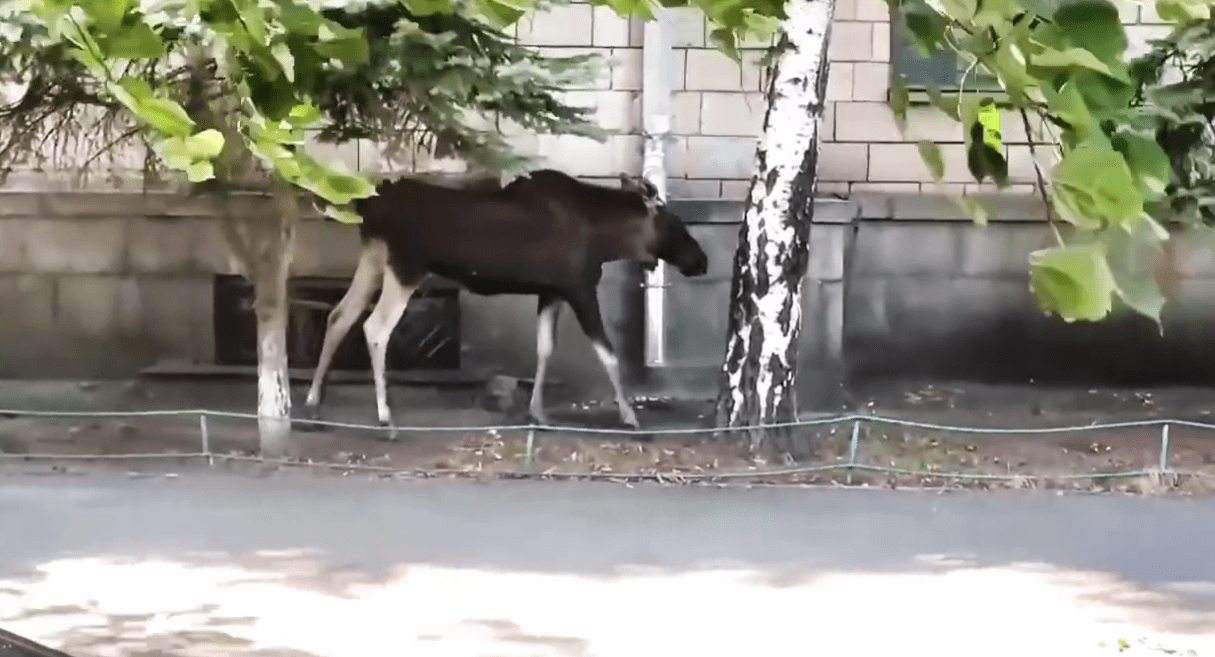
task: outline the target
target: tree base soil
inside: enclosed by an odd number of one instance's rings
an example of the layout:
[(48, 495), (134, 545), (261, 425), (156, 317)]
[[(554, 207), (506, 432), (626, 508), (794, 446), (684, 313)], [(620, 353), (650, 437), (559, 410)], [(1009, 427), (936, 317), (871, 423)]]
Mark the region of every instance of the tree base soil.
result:
[[(661, 434), (663, 428), (711, 428), (712, 402), (662, 399), (635, 399), (639, 420), (652, 434), (587, 433), (621, 428), (611, 401), (574, 402), (552, 395), (550, 420), (564, 428), (535, 430), (502, 428), (527, 423), (521, 412), (503, 412), (480, 391), (397, 386), (392, 389), (393, 407), (400, 431), (398, 442), (383, 442), (380, 430), (339, 427), (295, 432), (293, 459), (271, 465), (258, 460), (256, 422), (249, 418), (207, 417), (205, 446), (199, 415), (59, 418), (7, 415), (0, 418), (0, 466), (23, 472), (68, 472), (85, 466), (115, 468), (134, 473), (205, 467), (251, 470), (305, 466), (327, 475), (593, 478), (628, 482), (646, 480), (668, 483), (845, 485), (879, 487), (1039, 488), (1137, 493), (1205, 493), (1215, 491), (1215, 428), (1169, 425), (1165, 469), (1161, 469), (1162, 426), (1141, 426), (1094, 430), (1081, 428), (1095, 424), (1172, 419), (1215, 426), (1205, 406), (1208, 390), (1043, 389), (1038, 387), (932, 383), (876, 386), (857, 392), (856, 409), (806, 415), (806, 420), (855, 414), (952, 427), (1018, 429), (1016, 433), (979, 433), (867, 420), (798, 427), (776, 439), (777, 449), (752, 450), (748, 440), (716, 439), (712, 433)], [(255, 396), (252, 383), (137, 381), (70, 382), (0, 382), (0, 408), (14, 411), (125, 412), (190, 409), (251, 413)], [(371, 386), (332, 386), (324, 408), (326, 421), (375, 425)], [(1028, 431), (1052, 427), (1072, 428), (1046, 433)], [(303, 390), (295, 390), (297, 415)]]

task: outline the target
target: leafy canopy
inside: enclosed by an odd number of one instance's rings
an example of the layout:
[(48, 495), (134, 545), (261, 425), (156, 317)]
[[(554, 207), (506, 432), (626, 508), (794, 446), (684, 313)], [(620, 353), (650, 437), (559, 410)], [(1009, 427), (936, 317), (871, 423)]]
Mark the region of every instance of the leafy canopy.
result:
[[(343, 221), (358, 221), (357, 216), (340, 206), (375, 193), (369, 179), (338, 164), (318, 161), (303, 150), (305, 129), (319, 129), (331, 140), (426, 129), (436, 149), (485, 159), (509, 150), (496, 131), (468, 129), (476, 114), (498, 114), (533, 129), (563, 129), (598, 136), (582, 113), (554, 102), (551, 93), (585, 70), (585, 60), (543, 61), (493, 32), (539, 6), (537, 0), (7, 0), (0, 4), (0, 71), (33, 74), (35, 88), (22, 99), (37, 103), (45, 90), (68, 91), (131, 117), (166, 166), (196, 183), (214, 178), (226, 133), (197, 123), (181, 102), (181, 87), (198, 81), (199, 61), (208, 61), (213, 92), (229, 98), (236, 135), (267, 170), (324, 201), (326, 213)], [(713, 39), (723, 50), (736, 56), (735, 42), (749, 32), (769, 30), (783, 15), (783, 0), (663, 0), (667, 6), (699, 6), (713, 23)], [(623, 14), (653, 18), (653, 0), (597, 0)], [(64, 61), (81, 67), (82, 76), (65, 81), (60, 75)], [(149, 74), (167, 62), (170, 72), (159, 77)], [(399, 93), (400, 79), (413, 83), (408, 93)]]
[[(990, 178), (1000, 189), (1009, 185), (1008, 166), (998, 138), (991, 139), (992, 122), (983, 120), (984, 108), (994, 108), (994, 97), (964, 89), (977, 68), (997, 77), (1010, 105), (1019, 112), (1028, 133), (1033, 125), (1042, 125), (1041, 134), (1032, 135), (1039, 184), (1059, 244), (1031, 254), (1031, 286), (1043, 309), (1069, 320), (1099, 320), (1111, 312), (1115, 299), (1159, 323), (1165, 299), (1151, 266), (1169, 235), (1163, 223), (1210, 221), (1215, 189), (1210, 148), (1199, 137), (1215, 113), (1211, 52), (1214, 44), (1208, 0), (1157, 0), (1159, 16), (1174, 23), (1174, 35), (1148, 55), (1132, 62), (1127, 58), (1128, 41), (1116, 6), (1108, 0), (891, 0), (922, 53), (943, 49), (957, 53), (968, 66), (960, 92), (946, 96), (937, 89), (927, 89), (933, 105), (962, 123), (970, 172), (979, 183)], [(1201, 51), (1204, 64), (1181, 70), (1182, 82), (1161, 84), (1165, 62)], [(904, 121), (909, 95), (902, 83), (896, 83), (891, 102), (896, 117)], [(936, 145), (921, 143), (921, 154), (939, 181), (942, 171)], [(962, 204), (978, 222), (986, 221), (987, 213), (974, 198), (965, 198)]]

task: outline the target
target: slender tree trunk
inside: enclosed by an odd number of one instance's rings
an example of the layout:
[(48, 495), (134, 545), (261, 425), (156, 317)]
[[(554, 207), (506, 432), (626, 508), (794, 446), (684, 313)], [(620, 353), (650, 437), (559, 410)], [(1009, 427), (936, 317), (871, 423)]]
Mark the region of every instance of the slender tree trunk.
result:
[[(288, 286), (299, 214), (298, 191), (275, 172), (258, 172), (255, 158), (247, 147), (236, 123), (238, 108), (233, 90), (223, 88), (207, 71), (207, 55), (203, 49), (195, 48), (189, 52), (191, 72), (187, 106), (192, 116), (200, 125), (219, 129), (225, 137), (223, 152), (216, 162), (216, 178), (209, 186), (221, 218), (221, 225), (228, 245), (240, 264), (244, 275), (254, 286), (254, 307), (257, 326), (258, 398), (257, 408), (260, 452), (263, 457), (280, 458), (293, 455), (291, 435), (291, 396), (287, 342), (288, 321), (290, 310)], [(272, 216), (236, 217), (228, 185), (246, 186), (263, 182), (269, 177), (274, 211)]]
[[(834, 0), (790, 0), (767, 93), (768, 103), (763, 135), (757, 148), (756, 165), (735, 256), (727, 340), (717, 404), (717, 425), (723, 429), (793, 421), (797, 414), (795, 387), (801, 320), (800, 286), (807, 270), (809, 229), (812, 217), (819, 129), (823, 109), (828, 69), (827, 50)], [(753, 450), (768, 441), (768, 447), (794, 452), (792, 442), (781, 448), (791, 431), (753, 429), (748, 432)]]
[(292, 455), (291, 428), (291, 397), (287, 343), (287, 330), (289, 311), (288, 282), (293, 251), (295, 231), (299, 211), (295, 193), (285, 181), (275, 179), (273, 194), (277, 226), (264, 232), (258, 260), (249, 264), (255, 290), (255, 311), (257, 322), (258, 360), (258, 422), (260, 450), (263, 457), (278, 458)]

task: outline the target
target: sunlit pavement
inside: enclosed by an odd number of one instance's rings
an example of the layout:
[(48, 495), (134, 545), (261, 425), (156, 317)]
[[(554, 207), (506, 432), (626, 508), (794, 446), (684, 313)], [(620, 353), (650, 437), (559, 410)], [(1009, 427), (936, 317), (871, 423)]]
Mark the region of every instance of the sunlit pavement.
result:
[(175, 479), (128, 480), (110, 476), (48, 479), (0, 478), (0, 626), (74, 655), (507, 656), (846, 655), (1053, 656), (1179, 654), (1215, 656), (1215, 503), (1199, 500), (1056, 496), (1047, 494), (935, 494), (832, 490), (721, 490), (607, 485), (380, 481), (295, 477), (252, 479), (233, 476), (185, 474)]

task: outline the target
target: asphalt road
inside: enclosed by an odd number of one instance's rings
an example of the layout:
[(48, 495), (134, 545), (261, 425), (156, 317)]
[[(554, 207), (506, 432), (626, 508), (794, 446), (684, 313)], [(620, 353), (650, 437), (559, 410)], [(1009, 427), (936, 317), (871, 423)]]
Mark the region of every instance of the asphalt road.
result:
[(189, 473), (173, 479), (134, 479), (95, 473), (80, 477), (0, 478), (0, 626), (76, 655), (138, 655), (156, 649), (170, 655), (468, 656), (829, 655), (1116, 655), (1120, 639), (1131, 646), (1124, 654), (1161, 654), (1162, 648), (1215, 657), (1215, 500), (1017, 494), (940, 494), (836, 490), (675, 488), (600, 484), (413, 482), (302, 476), (251, 477)]

